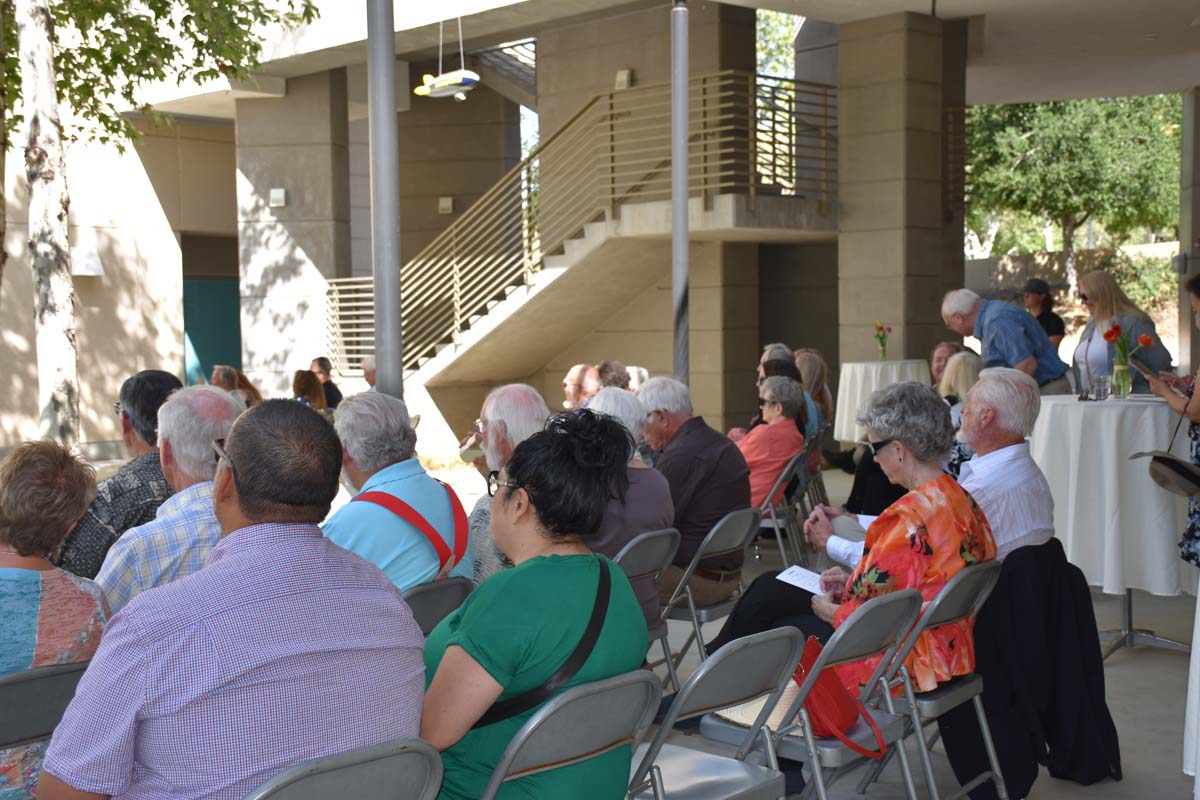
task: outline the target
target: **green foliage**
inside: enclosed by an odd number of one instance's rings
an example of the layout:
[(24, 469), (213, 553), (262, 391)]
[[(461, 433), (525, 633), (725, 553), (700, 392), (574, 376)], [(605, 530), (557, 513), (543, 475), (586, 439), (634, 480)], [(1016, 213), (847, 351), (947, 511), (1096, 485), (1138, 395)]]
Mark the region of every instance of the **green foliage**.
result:
[(1178, 277), (1173, 271), (1170, 258), (1129, 254), (1122, 251), (1115, 251), (1102, 257), (1096, 266), (1110, 273), (1132, 302), (1142, 310), (1151, 313), (1163, 305), (1177, 302)]
[(794, 40), (797, 32), (797, 17), (788, 13), (759, 9), (756, 13), (756, 69), (759, 74), (788, 78), (794, 78), (795, 64)]
[[(55, 66), (61, 104), (74, 113), (67, 135), (73, 139), (81, 134), (102, 142), (122, 143), (139, 135), (126, 113), (134, 110), (161, 121), (163, 116), (138, 100), (138, 91), (146, 84), (190, 79), (199, 82), (217, 78), (244, 79), (257, 64), (262, 51), (264, 27), (292, 28), (313, 21), (318, 13), (312, 0), (65, 0), (49, 0), (55, 26)], [(20, 105), (21, 87), (17, 48), (17, 29), (13, 0), (0, 0), (3, 5), (3, 39), (5, 47), (3, 99), (7, 122), (6, 141), (23, 120), (12, 111)]]

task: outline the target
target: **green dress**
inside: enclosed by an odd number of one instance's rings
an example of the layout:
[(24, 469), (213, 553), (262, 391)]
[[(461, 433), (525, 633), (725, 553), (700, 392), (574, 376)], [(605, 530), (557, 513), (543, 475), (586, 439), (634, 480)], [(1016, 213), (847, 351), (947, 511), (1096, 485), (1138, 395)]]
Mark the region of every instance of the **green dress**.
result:
[[(568, 686), (601, 680), (640, 668), (649, 645), (644, 617), (629, 583), (619, 568), (602, 556), (575, 555), (538, 557), (491, 576), (461, 606), (438, 625), (427, 638), (424, 651), (427, 686), (433, 680), (445, 650), (453, 644), (462, 648), (505, 688), (499, 699), (504, 700), (540, 685), (564, 663), (581, 639), (594, 604), (598, 581), (598, 558), (604, 560), (611, 576), (611, 594), (605, 622), (593, 652)], [(498, 796), (501, 800), (587, 798), (618, 800), (625, 797), (632, 755), (628, 745), (581, 763), (521, 778), (504, 784)], [(439, 799), (452, 800), (478, 798), (511, 738), (535, 710), (471, 731), (443, 754), (444, 779)]]

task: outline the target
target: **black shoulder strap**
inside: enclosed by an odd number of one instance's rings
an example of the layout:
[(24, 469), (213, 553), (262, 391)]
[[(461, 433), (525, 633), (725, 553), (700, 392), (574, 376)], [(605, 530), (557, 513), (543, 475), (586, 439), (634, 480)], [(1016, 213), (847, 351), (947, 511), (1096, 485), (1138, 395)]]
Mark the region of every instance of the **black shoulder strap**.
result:
[(581, 639), (567, 660), (543, 683), (519, 695), (494, 703), (472, 727), (477, 728), (505, 720), (537, 707), (555, 695), (576, 675), (592, 652), (601, 632), (609, 603), (611, 580), (610, 572), (604, 560), (598, 556), (599, 578), (596, 597), (588, 624)]

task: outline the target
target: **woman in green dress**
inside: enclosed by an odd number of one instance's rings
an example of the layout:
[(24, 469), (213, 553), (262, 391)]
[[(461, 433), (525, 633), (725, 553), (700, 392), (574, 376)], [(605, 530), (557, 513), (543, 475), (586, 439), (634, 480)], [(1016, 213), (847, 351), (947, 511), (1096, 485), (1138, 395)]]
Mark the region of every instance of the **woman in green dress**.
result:
[[(630, 585), (617, 566), (588, 548), (587, 539), (598, 531), (610, 498), (622, 496), (627, 487), (626, 462), (633, 442), (617, 420), (585, 410), (551, 417), (545, 429), (520, 444), (489, 490), (494, 494), (491, 515), (495, 543), (516, 566), (491, 576), (428, 636), (424, 652), (427, 687), (420, 736), (443, 752), (444, 778), (440, 798), (454, 800), (479, 797), (506, 746), (535, 709), (486, 725), (477, 724), (492, 705), (538, 687), (560, 668), (581, 641), (596, 600), (601, 568), (609, 571), (611, 585), (606, 616), (593, 650), (568, 686), (601, 680), (640, 668), (648, 646), (646, 622)], [(576, 797), (624, 799), (632, 751), (626, 746), (580, 763), (524, 777), (504, 784), (498, 797), (549, 800)]]

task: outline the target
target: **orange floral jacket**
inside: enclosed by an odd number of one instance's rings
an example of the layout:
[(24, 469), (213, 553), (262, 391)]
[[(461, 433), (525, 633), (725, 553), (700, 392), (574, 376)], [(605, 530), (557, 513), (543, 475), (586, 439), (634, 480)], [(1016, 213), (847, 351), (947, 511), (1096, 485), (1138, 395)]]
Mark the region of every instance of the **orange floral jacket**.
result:
[[(995, 558), (996, 548), (991, 528), (975, 500), (949, 475), (944, 475), (907, 493), (874, 521), (867, 530), (864, 555), (847, 583), (846, 596), (835, 613), (835, 628), (866, 601), (876, 596), (909, 588), (918, 588), (928, 604), (953, 576), (966, 566)], [(973, 620), (966, 620), (923, 633), (905, 663), (918, 691), (931, 691), (937, 684), (974, 671)], [(839, 666), (838, 674), (851, 691), (856, 693), (878, 664), (879, 657)]]

